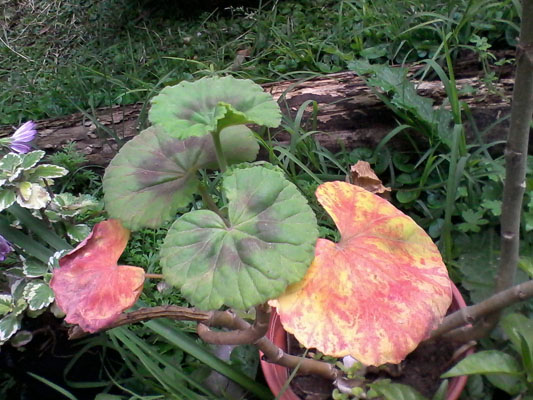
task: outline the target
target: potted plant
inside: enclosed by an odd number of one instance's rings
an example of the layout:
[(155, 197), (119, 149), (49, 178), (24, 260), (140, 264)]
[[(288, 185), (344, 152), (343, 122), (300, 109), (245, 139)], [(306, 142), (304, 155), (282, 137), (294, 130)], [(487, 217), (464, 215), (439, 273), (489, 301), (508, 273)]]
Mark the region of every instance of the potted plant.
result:
[[(424, 340), (473, 323), (511, 303), (533, 295), (532, 281), (499, 294), (494, 298), (444, 317), (452, 301), (452, 285), (437, 248), (421, 228), (387, 201), (359, 186), (344, 182), (324, 182), (316, 191), (318, 200), (337, 225), (342, 238), (337, 243), (318, 237), (317, 220), (306, 199), (275, 165), (255, 161), (259, 147), (257, 137), (245, 124), (278, 127), (281, 117), (279, 107), (267, 93), (250, 81), (226, 77), (209, 77), (163, 89), (153, 100), (149, 116), (152, 125), (123, 147), (107, 168), (104, 178), (105, 205), (111, 219), (96, 225), (91, 235), (74, 250), (60, 259), (50, 284), (67, 322), (80, 325), (71, 332), (73, 337), (147, 319), (163, 317), (196, 321), (198, 336), (210, 343), (238, 344), (253, 343), (260, 349), (268, 361), (341, 382), (343, 372), (331, 363), (289, 355), (266, 338), (271, 306), (275, 306), (286, 330), (294, 334), (303, 345), (337, 357), (350, 355), (365, 366), (400, 362)], [(150, 276), (140, 267), (116, 265), (131, 230), (159, 226), (174, 219), (161, 250), (162, 276)], [(194, 308), (171, 306), (146, 308), (123, 313), (136, 302), (146, 278), (163, 278), (182, 293)], [(253, 308), (256, 314), (253, 324), (246, 322), (233, 311)], [(195, 209), (175, 219), (177, 211), (193, 202)], [(210, 178), (197, 172), (206, 169), (219, 169), (220, 173)], [(222, 326), (230, 331), (211, 330)]]
[[(279, 365), (271, 363), (265, 360), (261, 360), (261, 366), (266, 380), (270, 388), (275, 395), (281, 394), (280, 400), (298, 400), (299, 398), (290, 387), (286, 387), (287, 380), (290, 379), (290, 370)], [(288, 352), (288, 333), (283, 329), (278, 312), (272, 312), (266, 337), (282, 350)], [(467, 382), (467, 376), (462, 376), (452, 377), (445, 391), (446, 400), (457, 400), (461, 394)], [(451, 313), (467, 306), (461, 294), (455, 285), (452, 285), (452, 303), (448, 312)], [(465, 351), (458, 355), (461, 357), (474, 353), (474, 346), (468, 346), (461, 349)]]

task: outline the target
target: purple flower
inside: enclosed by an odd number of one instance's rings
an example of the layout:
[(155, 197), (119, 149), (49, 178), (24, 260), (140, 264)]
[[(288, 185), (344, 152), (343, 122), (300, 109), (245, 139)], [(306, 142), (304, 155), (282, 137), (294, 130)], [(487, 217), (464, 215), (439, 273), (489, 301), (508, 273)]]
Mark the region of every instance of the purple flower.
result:
[(13, 250), (9, 243), (4, 237), (0, 235), (0, 262), (5, 260), (6, 256)]
[(29, 152), (31, 148), (28, 143), (32, 141), (35, 137), (37, 133), (36, 128), (35, 130), (36, 124), (32, 121), (28, 121), (18, 128), (15, 132), (11, 137), (9, 147), (14, 151), (18, 153), (25, 153)]

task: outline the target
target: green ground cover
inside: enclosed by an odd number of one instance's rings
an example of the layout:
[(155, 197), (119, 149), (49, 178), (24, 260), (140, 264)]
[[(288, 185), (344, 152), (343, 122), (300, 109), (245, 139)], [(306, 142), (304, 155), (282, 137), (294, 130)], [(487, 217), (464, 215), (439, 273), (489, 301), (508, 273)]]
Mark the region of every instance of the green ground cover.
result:
[(62, 115), (84, 109), (115, 104), (128, 104), (150, 98), (158, 87), (214, 72), (225, 72), (263, 82), (345, 70), (349, 62), (360, 57), (380, 62), (404, 63), (432, 57), (441, 58), (443, 38), (449, 34), (448, 44), (453, 54), (464, 48), (482, 49), (486, 43), (494, 48), (507, 48), (515, 43), (517, 34), (517, 1), (449, 1), (409, 2), (316, 0), (258, 2), (258, 8), (247, 5), (215, 8), (205, 1), (203, 11), (189, 6), (183, 9), (178, 2), (108, 0), (96, 2), (4, 0), (2, 4), (3, 14), (0, 50), (0, 124), (16, 124), (22, 119), (37, 119)]

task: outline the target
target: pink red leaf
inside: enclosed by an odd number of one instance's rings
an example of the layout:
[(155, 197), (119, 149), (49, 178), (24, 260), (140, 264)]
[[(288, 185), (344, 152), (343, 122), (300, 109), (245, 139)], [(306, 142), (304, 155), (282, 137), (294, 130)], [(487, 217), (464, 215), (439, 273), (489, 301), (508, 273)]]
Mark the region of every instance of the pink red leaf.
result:
[(95, 225), (91, 234), (72, 251), (59, 260), (60, 267), (54, 271), (50, 285), (54, 292), (58, 306), (66, 313), (66, 321), (73, 324), (78, 324), (85, 331), (94, 332), (104, 328), (115, 320), (121, 312), (133, 305), (141, 293), (144, 280), (144, 270), (138, 267), (117, 265), (117, 261), (125, 248), (129, 238), (129, 231), (122, 226), (118, 220), (108, 220)]
[(336, 243), (323, 239), (318, 240), (313, 263), (302, 281), (289, 287), (285, 294), (270, 303), (277, 307), (283, 326), (306, 347), (313, 347), (328, 355), (340, 357), (350, 355), (366, 365), (380, 365), (388, 362), (397, 364), (422, 341), (441, 321), (451, 302), (451, 284), (438, 250), (426, 233), (410, 218), (383, 199), (359, 187), (343, 182), (330, 182), (319, 186), (316, 193), (318, 200), (334, 220), (342, 236), (341, 242)]

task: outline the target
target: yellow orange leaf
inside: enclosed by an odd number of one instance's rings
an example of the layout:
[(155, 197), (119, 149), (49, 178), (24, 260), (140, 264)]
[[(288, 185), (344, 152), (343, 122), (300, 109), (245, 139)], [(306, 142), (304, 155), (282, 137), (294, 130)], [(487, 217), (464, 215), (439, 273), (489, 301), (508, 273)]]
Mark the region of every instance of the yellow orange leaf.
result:
[(122, 226), (118, 220), (108, 220), (96, 224), (91, 234), (72, 251), (59, 260), (60, 268), (54, 270), (50, 285), (55, 295), (57, 304), (66, 315), (66, 321), (73, 324), (77, 324), (85, 331), (94, 332), (104, 328), (115, 320), (121, 312), (133, 305), (141, 293), (145, 276), (142, 268), (131, 266), (118, 266), (117, 262), (129, 239), (129, 231)]
[(366, 365), (377, 365), (400, 362), (440, 323), (451, 302), (451, 283), (439, 252), (427, 234), (411, 219), (385, 200), (359, 187), (343, 182), (330, 182), (320, 185), (316, 193), (318, 200), (331, 216), (343, 237), (338, 244), (322, 238), (318, 240), (314, 260), (303, 280), (289, 287), (283, 295), (269, 303), (277, 308), (284, 328), (295, 336), (304, 346), (315, 348), (327, 355), (339, 357), (350, 355)]

